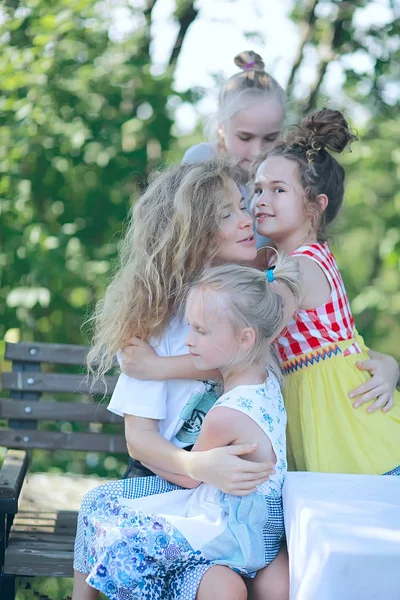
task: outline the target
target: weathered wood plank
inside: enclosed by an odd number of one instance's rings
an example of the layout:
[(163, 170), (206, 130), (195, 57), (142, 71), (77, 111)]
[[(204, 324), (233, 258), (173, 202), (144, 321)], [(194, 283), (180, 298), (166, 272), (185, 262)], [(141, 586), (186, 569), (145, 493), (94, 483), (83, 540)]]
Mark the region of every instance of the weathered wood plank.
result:
[(90, 379), (87, 375), (56, 373), (20, 372), (5, 372), (2, 376), (2, 381), (3, 389), (15, 391), (46, 392), (61, 392), (87, 394), (90, 393), (104, 395), (102, 394), (110, 395), (114, 390), (118, 377), (116, 376), (106, 376), (105, 383), (97, 381), (92, 388)]
[[(15, 514), (18, 510), (18, 501), (28, 464), (28, 458), (26, 452), (22, 451), (8, 450), (0, 471), (0, 512), (7, 514)], [(1, 436), (0, 438), (0, 446), (1, 444)]]
[(69, 577), (73, 577), (73, 547), (70, 551), (62, 550), (57, 550), (50, 546), (47, 549), (37, 550), (31, 547), (23, 549), (17, 545), (15, 548), (11, 540), (5, 556), (4, 573), (25, 576)]
[(58, 450), (56, 449), (87, 451), (115, 453), (127, 453), (125, 437), (122, 435), (117, 435), (102, 433), (68, 433), (18, 429), (19, 430), (5, 429), (0, 429), (0, 446), (16, 449), (30, 449), (37, 448), (49, 450)]
[[(105, 481), (99, 478), (52, 474), (34, 473), (24, 487), (20, 511), (16, 517), (11, 532), (10, 540), (6, 555), (5, 573), (26, 576), (72, 577), (73, 553), (73, 547), (76, 529), (76, 521), (79, 507), (84, 494), (89, 490)], [(32, 532), (29, 524), (36, 523)], [(53, 506), (58, 506), (62, 510), (55, 511)]]
[[(73, 547), (76, 528), (77, 512), (84, 494), (95, 486), (105, 482), (101, 479), (90, 477), (36, 473), (25, 483), (22, 498), (21, 507), (11, 531), (9, 546), (6, 553), (6, 561), (4, 573), (25, 576), (72, 577)], [(54, 506), (61, 507), (58, 511), (54, 510)]]
[(35, 540), (28, 541), (24, 540), (16, 540), (14, 536), (12, 536), (11, 541), (12, 546), (15, 551), (20, 549), (23, 550), (27, 548), (32, 550), (39, 551), (51, 552), (52, 550), (57, 551), (68, 551), (73, 550), (74, 544), (74, 535), (72, 534), (67, 539), (63, 540), (59, 540), (57, 536), (54, 536), (52, 540), (46, 542)]
[(86, 355), (88, 351), (87, 347), (76, 345), (46, 343), (28, 342), (11, 343), (6, 342), (5, 355), (6, 360), (14, 360), (26, 362), (47, 362), (57, 364), (85, 365)]
[(108, 402), (97, 403), (91, 402), (86, 403), (53, 401), (49, 402), (32, 402), (21, 400), (16, 401), (14, 400), (0, 398), (0, 419), (46, 420), (57, 421), (89, 422), (100, 423), (123, 423), (123, 418), (107, 410), (107, 406)]

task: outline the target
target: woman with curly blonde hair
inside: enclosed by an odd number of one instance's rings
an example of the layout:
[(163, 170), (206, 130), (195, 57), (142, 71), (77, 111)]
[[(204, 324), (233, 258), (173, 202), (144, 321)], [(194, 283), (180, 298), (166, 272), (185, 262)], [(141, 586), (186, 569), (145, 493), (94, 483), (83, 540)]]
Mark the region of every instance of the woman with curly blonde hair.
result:
[[(236, 262), (250, 263), (255, 259), (256, 253), (252, 223), (239, 190), (240, 173), (235, 162), (221, 156), (203, 164), (178, 166), (159, 175), (133, 207), (129, 226), (122, 248), (119, 269), (94, 315), (95, 327), (94, 344), (88, 358), (89, 370), (100, 379), (112, 364), (115, 355), (132, 336), (149, 341), (160, 356), (176, 356), (177, 366), (189, 351), (184, 344), (188, 329), (183, 317), (183, 310), (190, 285), (205, 267), (219, 263)], [(215, 388), (216, 370), (200, 374), (193, 366), (192, 379), (180, 379), (139, 381), (121, 374), (109, 406), (111, 411), (124, 416), (127, 445), (131, 456), (152, 470), (157, 476), (125, 479), (96, 488), (85, 496), (79, 514), (74, 563), (75, 573), (74, 599), (89, 600), (97, 597), (98, 591), (86, 583), (87, 574), (93, 571), (97, 561), (94, 544), (98, 519), (110, 519), (121, 510), (121, 498), (137, 498), (174, 490), (179, 486), (192, 487), (202, 480), (226, 493), (241, 496), (249, 495), (272, 474), (272, 463), (247, 461), (239, 457), (254, 452), (257, 446), (251, 443), (210, 449), (202, 452), (185, 452), (196, 440), (206, 413), (218, 398)], [(197, 598), (210, 598), (210, 589), (219, 591), (219, 598), (242, 598), (246, 592), (243, 581), (234, 571), (222, 566), (213, 567), (208, 573), (218, 571), (215, 576), (204, 575), (207, 568), (201, 565), (185, 574), (177, 573), (175, 578), (163, 582), (164, 589), (183, 589), (186, 576), (190, 579), (190, 588), (198, 591)], [(102, 590), (113, 599), (118, 592), (111, 581)]]

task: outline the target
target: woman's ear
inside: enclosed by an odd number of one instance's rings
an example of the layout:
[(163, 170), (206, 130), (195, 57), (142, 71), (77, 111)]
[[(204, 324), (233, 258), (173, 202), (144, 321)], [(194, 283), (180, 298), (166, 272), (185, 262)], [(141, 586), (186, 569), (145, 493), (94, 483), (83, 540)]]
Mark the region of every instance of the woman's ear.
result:
[(242, 347), (242, 349), (246, 351), (248, 350), (254, 345), (256, 337), (254, 329), (250, 328), (251, 327), (247, 327), (242, 330), (240, 339), (240, 343)]

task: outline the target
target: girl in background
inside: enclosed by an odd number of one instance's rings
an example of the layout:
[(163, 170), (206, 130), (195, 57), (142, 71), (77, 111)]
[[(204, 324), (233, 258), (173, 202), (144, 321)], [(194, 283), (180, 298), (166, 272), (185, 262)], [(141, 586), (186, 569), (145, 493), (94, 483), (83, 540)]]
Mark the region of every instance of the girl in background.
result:
[[(181, 480), (182, 488), (144, 498), (128, 499), (100, 504), (88, 527), (94, 527), (96, 534), (92, 541), (91, 554), (97, 558), (87, 582), (113, 600), (119, 599), (129, 583), (132, 598), (195, 600), (198, 596), (195, 581), (187, 575), (193, 569), (202, 570), (214, 581), (221, 577), (229, 581), (233, 571), (250, 576), (276, 558), (284, 532), (281, 491), (286, 471), (286, 416), (278, 380), (269, 367), (275, 366), (269, 347), (272, 340), (282, 328), (284, 314), (282, 298), (271, 285), (272, 278), (286, 287), (292, 298), (297, 297), (299, 288), (299, 270), (296, 260), (279, 257), (274, 270), (267, 275), (250, 267), (224, 266), (207, 269), (189, 294), (186, 313), (190, 328), (186, 340), (195, 366), (200, 372), (218, 369), (223, 377), (224, 393), (206, 415), (202, 428), (193, 450), (203, 452), (216, 447), (242, 444), (251, 439), (258, 446), (250, 460), (276, 463), (275, 473), (249, 495), (237, 496), (223, 493), (216, 487), (187, 478)], [(244, 582), (239, 580), (233, 598), (247, 599), (247, 592)], [(153, 481), (157, 488), (158, 478), (153, 476)]]
[(300, 308), (277, 339), (282, 368), (285, 375), (284, 397), (288, 418), (288, 448), (289, 468), (300, 470), (347, 473), (384, 474), (400, 475), (400, 399), (395, 387), (399, 369), (394, 365), (392, 378), (370, 392), (369, 400), (375, 400), (367, 410), (355, 410), (348, 398), (349, 389), (365, 385), (371, 378), (368, 372), (356, 368), (356, 363), (378, 355), (366, 348), (363, 340), (357, 333), (343, 282), (334, 257), (326, 240), (326, 226), (334, 221), (342, 205), (344, 192), (344, 170), (329, 151), (341, 152), (348, 144), (356, 139), (340, 111), (324, 109), (305, 117), (298, 127), (291, 128), (287, 134), (261, 161), (257, 172), (252, 206), (258, 232), (273, 240), (277, 250), (299, 258), (302, 277)]
[(234, 57), (234, 62), (242, 71), (230, 77), (222, 87), (219, 94), (217, 114), (217, 130), (218, 140), (217, 144), (203, 143), (193, 146), (187, 150), (183, 158), (183, 163), (196, 163), (206, 160), (219, 152), (226, 152), (239, 160), (239, 164), (248, 173), (254, 160), (262, 150), (271, 149), (279, 137), (282, 128), (285, 115), (285, 92), (276, 80), (265, 71), (263, 59), (254, 51), (245, 51)]
[[(282, 129), (285, 116), (285, 92), (276, 80), (265, 71), (263, 59), (254, 51), (245, 51), (234, 57), (234, 62), (242, 70), (229, 78), (220, 90), (218, 102), (217, 117), (217, 127), (218, 143), (201, 143), (188, 149), (183, 158), (183, 163), (197, 163), (203, 161), (220, 153), (227, 153), (237, 159), (241, 168), (249, 176), (252, 163), (262, 150), (266, 150), (272, 148), (276, 142)], [(243, 183), (241, 190), (246, 202), (246, 207), (249, 208), (250, 191), (247, 185)], [(264, 245), (267, 240), (256, 234), (257, 247)]]

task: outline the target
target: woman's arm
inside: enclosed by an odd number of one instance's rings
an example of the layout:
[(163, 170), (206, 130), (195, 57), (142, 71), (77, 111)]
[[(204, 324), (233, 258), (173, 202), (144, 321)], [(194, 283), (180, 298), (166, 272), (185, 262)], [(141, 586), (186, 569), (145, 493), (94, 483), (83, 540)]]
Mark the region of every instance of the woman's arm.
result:
[(154, 349), (146, 342), (134, 337), (129, 340), (129, 344), (123, 348), (120, 354), (120, 363), (122, 371), (130, 377), (141, 380), (155, 380), (163, 381), (172, 379), (217, 380), (222, 379), (219, 370), (207, 371), (200, 371), (194, 367), (192, 357), (188, 354), (177, 356), (159, 356)]
[(257, 448), (257, 444), (243, 443), (236, 446), (228, 446), (223, 443), (207, 451), (196, 451), (188, 452), (175, 446), (161, 436), (158, 430), (158, 421), (151, 419), (147, 419), (124, 414), (126, 442), (130, 456), (138, 460), (155, 473), (171, 482), (184, 487), (196, 487), (202, 480), (217, 487), (226, 493), (244, 495), (249, 487), (253, 487), (267, 480), (271, 472), (271, 465), (266, 461), (250, 462), (239, 457), (253, 453)]
[(373, 350), (368, 350), (369, 360), (357, 362), (357, 367), (361, 370), (366, 370), (370, 372), (371, 376), (370, 380), (353, 390), (348, 394), (350, 399), (358, 397), (353, 404), (354, 408), (358, 408), (367, 402), (375, 401), (366, 409), (370, 414), (380, 408), (385, 413), (389, 411), (393, 406), (394, 402), (394, 392), (398, 384), (400, 371), (399, 366), (395, 359), (389, 355), (383, 354)]

